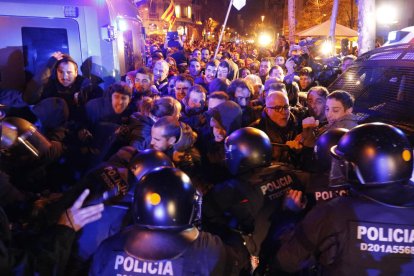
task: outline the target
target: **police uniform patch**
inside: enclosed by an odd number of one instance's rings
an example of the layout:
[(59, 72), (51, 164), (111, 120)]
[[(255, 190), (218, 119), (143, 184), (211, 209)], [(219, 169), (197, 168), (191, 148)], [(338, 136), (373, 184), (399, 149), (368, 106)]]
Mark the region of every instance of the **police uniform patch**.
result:
[(290, 189), (303, 190), (303, 186), (302, 185), (296, 176), (294, 172), (286, 170), (283, 170), (276, 168), (273, 172), (259, 176), (260, 180), (254, 182), (256, 182), (261, 193), (267, 200), (277, 200), (284, 197), (284, 196)]
[(173, 260), (155, 261), (157, 262), (145, 261), (139, 260), (133, 257), (129, 256), (125, 254), (117, 254), (114, 260), (114, 264), (113, 268), (116, 276), (120, 275), (124, 276), (128, 275), (171, 275), (169, 276), (177, 275), (181, 275), (183, 270), (183, 260), (180, 258)]
[(354, 221), (349, 223), (351, 238), (351, 243), (354, 249), (360, 252), (364, 256), (369, 256), (375, 259), (381, 258), (381, 256), (396, 257), (400, 258), (403, 257), (414, 258), (414, 225), (389, 224), (366, 222), (356, 222)]

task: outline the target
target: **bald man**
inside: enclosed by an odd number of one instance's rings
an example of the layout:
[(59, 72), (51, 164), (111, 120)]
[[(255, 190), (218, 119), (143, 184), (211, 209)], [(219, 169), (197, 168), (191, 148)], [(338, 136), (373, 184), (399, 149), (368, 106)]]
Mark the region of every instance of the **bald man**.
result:
[[(291, 143), (300, 131), (300, 129), (296, 118), (290, 111), (289, 101), (286, 92), (282, 91), (274, 91), (265, 98), (265, 107), (259, 120), (255, 122), (252, 126), (263, 130), (269, 137), (272, 143), (279, 144), (274, 146), (273, 155), (273, 160), (280, 162), (285, 162), (292, 163), (292, 158), (287, 149), (291, 147)], [(282, 145), (286, 143), (286, 147)]]

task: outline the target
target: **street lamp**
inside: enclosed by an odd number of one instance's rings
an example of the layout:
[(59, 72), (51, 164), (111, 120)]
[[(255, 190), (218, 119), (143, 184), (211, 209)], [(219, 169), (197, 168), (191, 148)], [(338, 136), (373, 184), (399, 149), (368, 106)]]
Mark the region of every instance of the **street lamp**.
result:
[(376, 14), (377, 22), (383, 25), (390, 25), (398, 23), (398, 9), (394, 6), (396, 5), (387, 4), (383, 4), (377, 8)]
[(260, 33), (258, 38), (258, 42), (261, 47), (265, 47), (271, 44), (272, 40), (272, 37), (267, 33), (264, 32)]
[(262, 15), (261, 18), (262, 24), (264, 21), (265, 15)]

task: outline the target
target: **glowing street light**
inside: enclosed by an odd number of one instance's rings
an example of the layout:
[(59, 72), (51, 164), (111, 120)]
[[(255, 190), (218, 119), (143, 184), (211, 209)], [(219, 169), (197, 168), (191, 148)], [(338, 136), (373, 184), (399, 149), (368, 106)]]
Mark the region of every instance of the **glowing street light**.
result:
[(394, 6), (396, 5), (387, 4), (383, 4), (377, 8), (376, 14), (377, 22), (384, 25), (389, 25), (394, 24), (398, 22), (398, 9)]
[(322, 43), (320, 50), (321, 53), (326, 56), (331, 56), (333, 52), (333, 46), (332, 41), (328, 40), (326, 40), (326, 41)]
[(264, 21), (265, 16), (263, 14), (261, 17), (262, 24)]
[(261, 33), (258, 38), (258, 42), (260, 46), (264, 47), (269, 45), (272, 41), (272, 37), (267, 33)]

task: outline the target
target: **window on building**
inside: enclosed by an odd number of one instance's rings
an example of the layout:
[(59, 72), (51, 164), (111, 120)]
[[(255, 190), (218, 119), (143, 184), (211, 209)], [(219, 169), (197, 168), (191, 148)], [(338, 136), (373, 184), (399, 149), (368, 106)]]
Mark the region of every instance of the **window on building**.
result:
[(192, 17), (192, 10), (191, 6), (188, 6), (187, 9), (187, 17), (191, 19)]
[(181, 6), (180, 5), (176, 5), (175, 8), (175, 13), (177, 18), (180, 18), (181, 16)]

